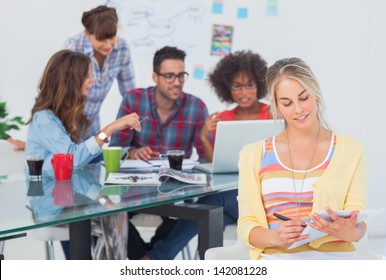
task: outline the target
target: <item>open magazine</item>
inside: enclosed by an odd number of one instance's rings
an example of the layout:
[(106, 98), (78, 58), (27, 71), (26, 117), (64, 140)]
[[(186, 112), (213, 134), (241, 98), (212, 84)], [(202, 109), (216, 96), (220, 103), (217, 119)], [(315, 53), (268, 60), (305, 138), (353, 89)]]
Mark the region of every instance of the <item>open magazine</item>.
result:
[(163, 182), (165, 182), (168, 178), (172, 178), (181, 182), (189, 184), (195, 184), (202, 185), (207, 184), (207, 174), (189, 173), (168, 168), (164, 168), (160, 168), (158, 173), (109, 173), (107, 179), (105, 180), (105, 184), (133, 185), (159, 185)]

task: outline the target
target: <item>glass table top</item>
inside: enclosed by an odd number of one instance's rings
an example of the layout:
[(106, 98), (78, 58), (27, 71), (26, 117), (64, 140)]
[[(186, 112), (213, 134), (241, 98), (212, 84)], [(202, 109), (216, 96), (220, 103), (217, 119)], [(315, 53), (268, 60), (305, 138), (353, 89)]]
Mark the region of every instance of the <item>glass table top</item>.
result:
[[(99, 164), (93, 164), (74, 171), (71, 181), (56, 181), (52, 170), (42, 172), (42, 181), (29, 181), (25, 174), (16, 174), (4, 175), (0, 177), (0, 237), (14, 234), (36, 228), (78, 221), (125, 211), (131, 211), (164, 204), (177, 202), (218, 192), (237, 188), (238, 178), (238, 173), (226, 174), (208, 174), (208, 183), (204, 185), (191, 185), (172, 180), (168, 180), (160, 185), (154, 186), (104, 185), (105, 171), (103, 166)], [(141, 171), (145, 172), (157, 172), (155, 171)], [(137, 173), (139, 171), (130, 171)]]

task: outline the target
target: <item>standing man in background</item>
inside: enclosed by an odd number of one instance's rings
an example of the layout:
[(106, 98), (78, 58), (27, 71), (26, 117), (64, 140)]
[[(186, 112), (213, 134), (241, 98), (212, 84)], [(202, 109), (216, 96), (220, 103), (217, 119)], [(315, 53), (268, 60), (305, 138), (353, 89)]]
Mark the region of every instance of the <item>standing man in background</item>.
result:
[(97, 134), (100, 130), (100, 120), (99, 113), (102, 103), (107, 95), (115, 79), (117, 79), (121, 95), (123, 96), (128, 92), (135, 87), (135, 80), (133, 65), (128, 44), (125, 40), (117, 35), (118, 19), (117, 14), (115, 9), (107, 6), (99, 6), (91, 10), (84, 12), (82, 18), (82, 23), (85, 28), (84, 31), (68, 39), (64, 44), (64, 48), (70, 49), (85, 54), (91, 58), (92, 75), (94, 79), (94, 84), (89, 88), (85, 110), (86, 115), (91, 122), (91, 125), (84, 138)]

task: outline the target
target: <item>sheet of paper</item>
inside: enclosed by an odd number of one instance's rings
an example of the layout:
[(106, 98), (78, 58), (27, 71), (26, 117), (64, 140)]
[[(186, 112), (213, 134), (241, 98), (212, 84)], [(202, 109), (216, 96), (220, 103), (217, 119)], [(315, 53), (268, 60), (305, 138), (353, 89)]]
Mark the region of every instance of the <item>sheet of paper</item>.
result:
[[(163, 160), (149, 160), (149, 164), (150, 163), (155, 167), (169, 167), (169, 164), (167, 160), (161, 161)], [(191, 169), (198, 163), (189, 159), (185, 159), (183, 160), (182, 169), (187, 170), (187, 169)]]
[[(288, 249), (292, 249), (312, 241), (327, 235), (327, 234), (319, 231), (309, 226), (307, 226), (302, 233), (302, 235), (310, 234), (310, 238), (293, 243), (290, 247), (289, 245)], [(385, 209), (368, 209), (364, 210), (361, 210), (358, 215), (358, 222), (364, 221), (374, 217), (381, 213)], [(334, 210), (334, 213), (341, 217), (347, 218), (351, 216), (352, 210)], [(318, 212), (322, 217), (326, 219), (330, 219), (325, 210)]]
[(130, 160), (126, 160), (121, 164), (121, 168), (130, 168), (137, 169), (152, 168), (153, 166), (153, 165), (141, 160), (134, 160), (128, 159)]

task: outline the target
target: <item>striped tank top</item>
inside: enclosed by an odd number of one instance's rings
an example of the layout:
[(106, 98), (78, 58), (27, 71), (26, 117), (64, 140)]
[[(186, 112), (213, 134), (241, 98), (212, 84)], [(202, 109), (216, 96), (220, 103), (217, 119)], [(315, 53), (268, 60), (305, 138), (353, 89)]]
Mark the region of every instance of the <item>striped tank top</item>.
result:
[[(322, 163), (308, 170), (293, 170), (293, 174), (290, 168), (283, 164), (278, 156), (275, 144), (275, 136), (265, 140), (264, 147), (264, 151), (262, 159), (260, 173), (259, 173), (262, 184), (262, 191), (263, 201), (268, 223), (270, 229), (277, 229), (282, 221), (272, 215), (275, 212), (284, 216), (294, 219), (298, 218), (307, 222), (310, 222), (309, 215), (312, 211), (313, 199), (313, 182), (319, 178), (327, 167), (334, 153), (336, 142), (336, 136), (332, 134), (329, 151)], [(307, 171), (306, 178), (303, 177)]]

